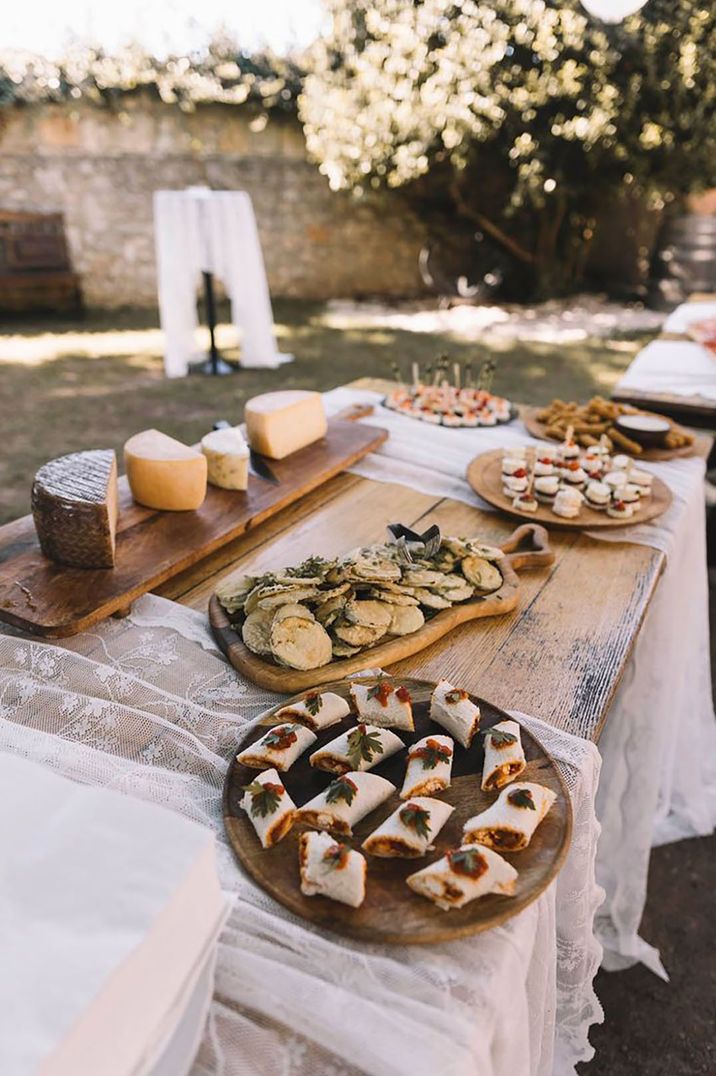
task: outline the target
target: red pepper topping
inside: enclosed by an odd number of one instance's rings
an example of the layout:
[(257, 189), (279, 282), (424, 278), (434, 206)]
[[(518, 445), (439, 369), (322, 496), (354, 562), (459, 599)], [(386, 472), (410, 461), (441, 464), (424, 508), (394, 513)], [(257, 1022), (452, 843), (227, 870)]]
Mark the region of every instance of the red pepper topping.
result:
[(522, 478), (527, 477), (527, 471), (523, 468), (519, 468), (513, 472), (512, 477), (518, 478)]
[(410, 692), (404, 687), (402, 686), (397, 689), (396, 693), (396, 697), (403, 703), (408, 703), (412, 702)]

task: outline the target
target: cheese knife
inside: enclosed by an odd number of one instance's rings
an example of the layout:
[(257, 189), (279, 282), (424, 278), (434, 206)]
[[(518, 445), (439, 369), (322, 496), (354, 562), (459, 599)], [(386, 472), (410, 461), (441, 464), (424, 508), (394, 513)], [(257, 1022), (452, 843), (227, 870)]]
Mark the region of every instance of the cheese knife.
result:
[[(275, 485), (279, 485), (280, 481), (276, 476), (264, 457), (249, 447), (249, 473), (256, 477)], [(218, 430), (232, 427), (231, 423), (225, 420), (219, 420), (213, 424), (213, 430)]]

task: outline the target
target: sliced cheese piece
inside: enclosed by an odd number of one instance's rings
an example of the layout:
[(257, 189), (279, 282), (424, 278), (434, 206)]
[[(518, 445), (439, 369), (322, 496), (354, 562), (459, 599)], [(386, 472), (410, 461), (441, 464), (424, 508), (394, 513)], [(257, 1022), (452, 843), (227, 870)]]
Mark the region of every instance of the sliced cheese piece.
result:
[(485, 732), (485, 753), (481, 786), (484, 791), (496, 791), (517, 778), (526, 769), (526, 761), (521, 739), (520, 725), (515, 720), (506, 720), (496, 724), (489, 730)]
[(31, 495), (32, 512), (41, 548), (44, 554), (55, 562), (80, 568), (112, 568), (115, 563), (115, 543), (118, 512), (116, 456), (113, 450), (94, 450), (71, 454), (48, 462), (35, 475)]
[(338, 842), (327, 833), (310, 832), (302, 834), (299, 840), (299, 863), (301, 891), (307, 896), (321, 895), (355, 908), (362, 904), (365, 896), (365, 886), (367, 867), (365, 859), (360, 853)]
[(297, 721), (305, 725), (314, 732), (325, 729), (339, 722), (350, 713), (350, 708), (347, 702), (340, 696), (332, 692), (325, 692), (321, 693), (314, 691), (308, 693), (304, 699), (290, 704), (277, 712), (276, 716), (282, 720)]
[(321, 394), (317, 392), (302, 390), (284, 390), (261, 395), (247, 401), (245, 408), (245, 422), (249, 444), (257, 452), (269, 458), (279, 460), (325, 436), (327, 429), (327, 422)]
[(223, 489), (245, 491), (248, 487), (249, 450), (238, 428), (223, 428), (209, 433), (201, 439), (201, 450), (207, 461), (208, 469), (208, 482)]
[(462, 907), (471, 901), (489, 893), (513, 895), (518, 872), (497, 853), (486, 847), (472, 844), (455, 849), (420, 871), (409, 876), (405, 881), (417, 893), (432, 901), (443, 910)]
[(337, 737), (313, 753), (309, 758), (310, 766), (332, 773), (343, 774), (353, 770), (368, 771), (404, 747), (402, 740), (390, 730), (367, 724), (361, 723)]
[(125, 470), (134, 499), (144, 506), (160, 510), (177, 511), (195, 510), (201, 506), (206, 495), (207, 475), (207, 460), (202, 453), (154, 429), (135, 434), (124, 445)]
[(454, 742), (451, 737), (444, 735), (426, 736), (408, 749), (408, 763), (400, 798), (405, 799), (418, 795), (429, 795), (447, 789), (451, 782), (451, 773), (454, 754)]
[(391, 858), (395, 857), (412, 858), (424, 856), (432, 847), (435, 838), (443, 827), (454, 810), (453, 806), (437, 799), (426, 797), (411, 797), (408, 803), (400, 805), (363, 843), (362, 847), (368, 853), (376, 857)]
[(432, 693), (430, 704), (430, 719), (445, 728), (464, 748), (469, 748), (478, 729), (481, 715), (479, 707), (472, 702), (466, 692), (456, 688), (445, 679), (441, 679)]
[(352, 835), (352, 827), (386, 800), (395, 790), (394, 784), (376, 774), (356, 771), (350, 771), (331, 782), (326, 789), (307, 803), (297, 811), (297, 820), (319, 829), (325, 829), (348, 836)]
[(240, 804), (247, 814), (252, 823), (263, 848), (269, 848), (278, 843), (290, 830), (293, 824), (296, 808), (294, 803), (281, 781), (276, 768), (270, 768), (259, 774), (246, 788)]
[(258, 740), (237, 755), (237, 761), (246, 766), (259, 769), (272, 766), (282, 772), (286, 772), (301, 754), (317, 740), (316, 735), (302, 725), (283, 723), (275, 726), (268, 731)]
[(556, 793), (542, 785), (528, 782), (519, 782), (502, 789), (498, 798), (489, 808), (469, 819), (464, 826), (464, 841), (487, 846), (501, 852), (515, 852), (525, 849), (529, 844), (533, 833), (549, 811), (556, 799)]

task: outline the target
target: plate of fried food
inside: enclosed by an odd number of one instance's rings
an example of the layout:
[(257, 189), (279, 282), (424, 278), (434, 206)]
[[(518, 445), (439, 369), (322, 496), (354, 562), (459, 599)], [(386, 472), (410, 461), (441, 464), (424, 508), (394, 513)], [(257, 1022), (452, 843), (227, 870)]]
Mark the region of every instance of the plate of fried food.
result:
[(209, 604), (209, 620), (217, 642), (236, 669), (254, 683), (273, 691), (299, 691), (371, 667), (383, 667), (420, 651), (465, 621), (509, 612), (517, 605), (519, 589), (518, 569), (548, 566), (554, 559), (545, 529), (534, 523), (520, 527), (499, 547), (474, 538), (441, 535), (437, 527), (427, 544), (418, 537), (360, 547), (334, 558), (311, 557), (301, 564), (257, 575), (240, 571), (220, 583)]
[[(580, 448), (589, 449), (603, 443), (613, 454), (622, 453), (642, 459), (655, 461), (693, 455), (695, 438), (692, 433), (666, 417), (641, 410), (635, 407), (594, 396), (584, 405), (555, 399), (547, 407), (525, 409), (522, 417), (528, 432), (537, 438), (562, 442), (571, 426), (574, 439)], [(633, 425), (628, 434), (616, 425), (623, 416), (647, 416), (663, 425), (663, 434), (655, 444), (651, 429), (648, 443), (638, 440), (640, 436), (638, 425)]]
[(374, 943), (413, 944), (447, 941), (500, 925), (534, 901), (558, 873), (569, 848), (572, 824), (571, 802), (555, 763), (528, 729), (502, 710), (443, 678), (438, 683), (381, 675), (340, 680), (282, 702), (268, 711), (243, 740), (228, 772), (223, 795), (224, 824), (237, 859), (260, 886), (297, 915), (348, 937)]

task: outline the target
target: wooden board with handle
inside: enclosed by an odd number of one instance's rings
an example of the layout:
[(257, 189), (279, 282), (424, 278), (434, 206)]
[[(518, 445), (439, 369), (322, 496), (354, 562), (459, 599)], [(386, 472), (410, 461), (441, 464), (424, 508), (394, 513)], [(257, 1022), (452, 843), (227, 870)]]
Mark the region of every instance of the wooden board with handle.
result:
[(366, 668), (385, 667), (414, 654), (441, 638), (460, 624), (479, 618), (503, 615), (516, 607), (519, 595), (518, 569), (544, 567), (554, 563), (554, 554), (550, 548), (547, 532), (540, 525), (528, 524), (517, 528), (502, 546), (505, 556), (499, 563), (504, 582), (498, 591), (454, 605), (437, 613), (415, 632), (381, 641), (348, 658), (338, 659), (318, 668), (303, 671), (280, 666), (249, 650), (215, 595), (210, 599), (209, 618), (213, 633), (221, 649), (235, 668), (249, 680), (271, 691), (296, 692), (351, 675)]
[[(324, 928), (359, 941), (392, 944), (433, 944), (471, 935), (502, 924), (535, 900), (556, 876), (568, 852), (572, 826), (572, 812), (568, 793), (555, 765), (540, 743), (522, 726), (521, 737), (528, 765), (520, 779), (542, 784), (558, 794), (553, 807), (537, 829), (527, 850), (502, 855), (519, 871), (514, 896), (491, 894), (473, 901), (461, 909), (443, 911), (408, 888), (405, 878), (460, 844), (464, 821), (493, 803), (497, 795), (480, 791), (480, 781), (484, 757), (483, 737), (478, 734), (468, 751), (456, 743), (451, 788), (436, 795), (456, 808), (436, 840), (434, 850), (419, 859), (385, 859), (366, 856), (368, 867), (365, 902), (357, 910), (320, 896), (304, 897), (299, 886), (298, 837), (306, 828), (300, 823), (277, 845), (264, 851), (244, 810), (239, 806), (244, 787), (253, 780), (258, 772), (233, 761), (226, 777), (223, 799), (224, 824), (235, 855), (244, 868), (265, 891), (296, 914)], [(296, 805), (301, 806), (327, 786), (332, 776), (309, 765), (309, 754), (353, 726), (357, 717), (354, 712), (341, 722), (320, 732), (316, 743), (281, 778)], [(397, 732), (407, 747), (428, 734), (445, 733), (429, 717), (429, 699), (434, 686), (433, 682), (403, 677), (393, 683), (407, 687), (413, 701), (415, 732)], [(362, 841), (402, 802), (396, 793), (355, 827), (354, 837), (341, 839), (360, 852)], [(401, 750), (372, 771), (401, 787), (406, 768), (406, 754)], [(481, 728), (487, 728), (509, 716), (483, 699), (473, 698), (481, 706)], [(241, 746), (247, 746), (266, 732), (266, 728), (281, 722), (275, 712), (289, 700), (270, 710)], [(350, 701), (349, 684), (345, 680), (325, 686)]]
[(206, 498), (200, 509), (189, 512), (163, 512), (142, 507), (134, 502), (125, 479), (120, 480), (120, 516), (118, 528), (116, 566), (112, 569), (82, 569), (60, 566), (41, 553), (31, 515), (0, 528), (0, 619), (40, 636), (66, 637), (84, 630), (111, 615), (126, 612), (136, 598), (158, 586), (315, 489), (378, 447), (387, 437), (387, 431), (340, 418), (329, 420), (326, 437), (280, 461), (270, 461), (278, 486), (250, 475), (247, 492), (225, 490), (209, 485)]
[(672, 493), (661, 479), (654, 477), (651, 495), (638, 502), (631, 518), (624, 520), (611, 518), (606, 512), (591, 508), (585, 502), (577, 518), (569, 519), (556, 515), (550, 506), (540, 503), (536, 512), (529, 513), (513, 507), (513, 495), (508, 497), (503, 493), (502, 466), (503, 451), (498, 449), (483, 454), (472, 460), (467, 469), (467, 480), (476, 493), (489, 503), (512, 517), (535, 520), (547, 526), (570, 530), (591, 530), (622, 528), (646, 522), (662, 514), (672, 502)]

